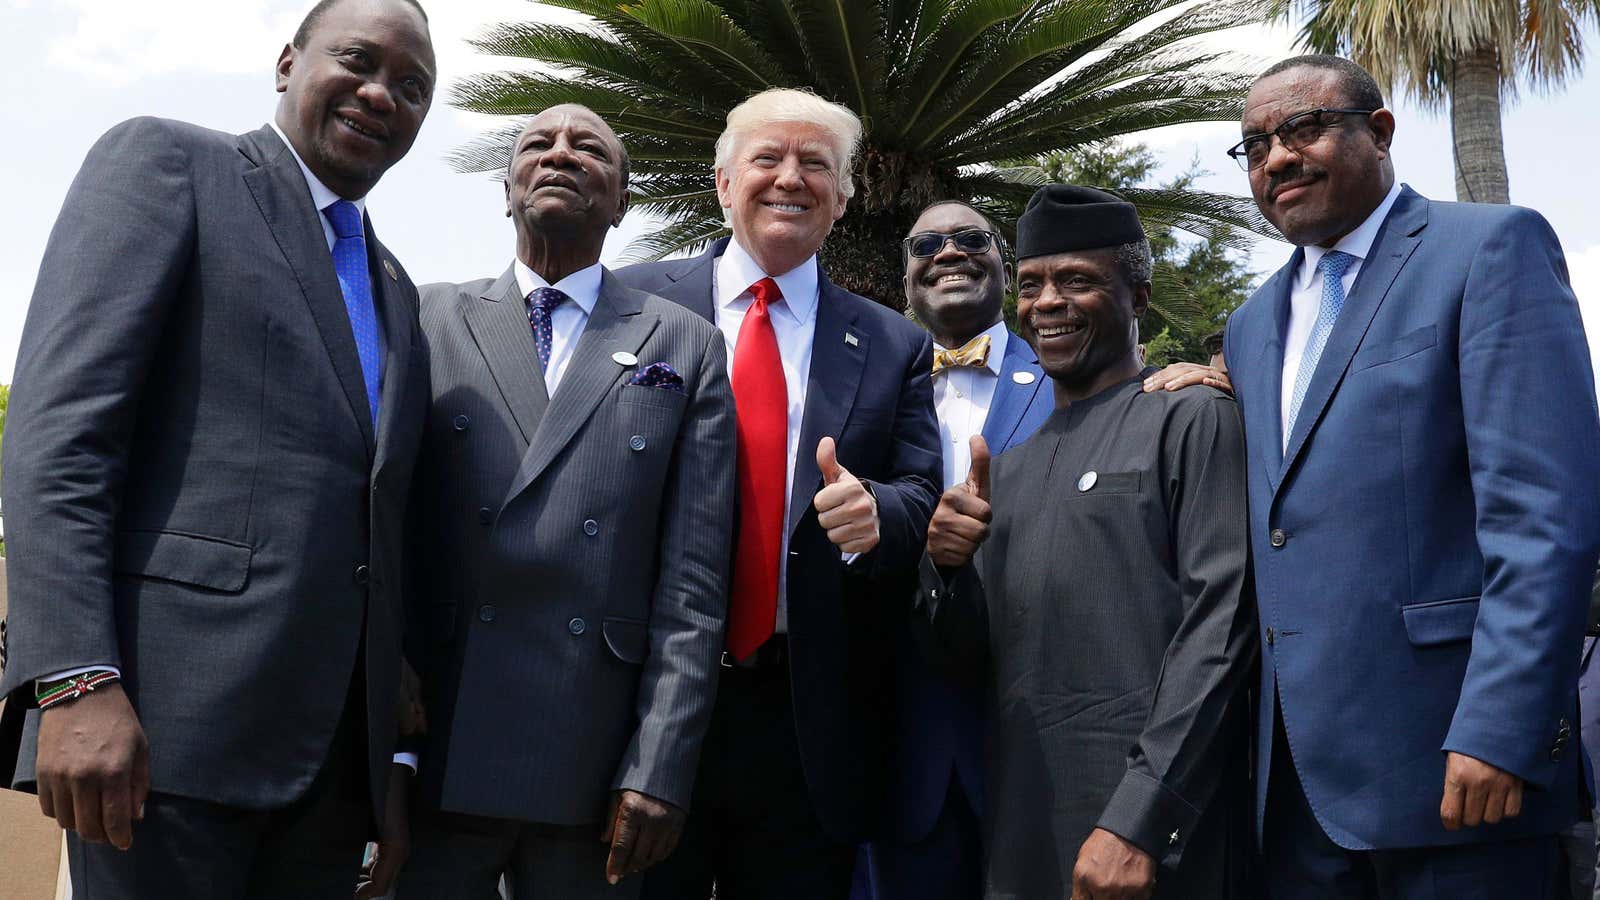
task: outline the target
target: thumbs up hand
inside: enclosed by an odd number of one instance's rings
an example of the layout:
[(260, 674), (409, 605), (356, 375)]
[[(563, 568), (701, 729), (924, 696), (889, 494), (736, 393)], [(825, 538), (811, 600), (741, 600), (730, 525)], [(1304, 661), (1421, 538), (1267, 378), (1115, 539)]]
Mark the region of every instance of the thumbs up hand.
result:
[(819, 441), (816, 458), (825, 486), (814, 496), (813, 504), (818, 514), (818, 523), (826, 531), (828, 539), (844, 554), (863, 553), (874, 548), (880, 542), (877, 502), (864, 484), (839, 463), (834, 438), (825, 436)]
[(971, 466), (966, 480), (953, 486), (944, 492), (929, 524), (927, 543), (927, 553), (934, 563), (941, 568), (958, 568), (969, 563), (979, 547), (988, 536), (992, 512), (989, 502), (989, 467), (990, 457), (986, 443), (981, 435), (970, 438)]

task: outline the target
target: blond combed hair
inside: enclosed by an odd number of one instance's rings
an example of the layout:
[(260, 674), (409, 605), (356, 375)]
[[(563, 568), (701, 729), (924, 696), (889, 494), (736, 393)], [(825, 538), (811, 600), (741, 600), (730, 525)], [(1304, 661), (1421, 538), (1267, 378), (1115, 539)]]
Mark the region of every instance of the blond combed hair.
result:
[(862, 134), (862, 124), (858, 116), (847, 107), (824, 99), (809, 91), (789, 88), (771, 88), (753, 95), (729, 111), (724, 130), (716, 142), (715, 168), (728, 171), (741, 141), (757, 130), (776, 123), (802, 123), (819, 127), (831, 137), (837, 163), (840, 191), (847, 200), (854, 194), (853, 165)]

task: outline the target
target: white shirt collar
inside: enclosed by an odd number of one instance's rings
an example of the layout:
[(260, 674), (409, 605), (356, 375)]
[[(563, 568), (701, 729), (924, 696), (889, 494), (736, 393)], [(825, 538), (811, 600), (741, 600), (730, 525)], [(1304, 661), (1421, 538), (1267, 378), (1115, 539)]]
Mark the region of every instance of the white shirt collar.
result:
[(513, 266), (520, 290), (524, 299), (539, 287), (552, 287), (561, 291), (574, 301), (587, 315), (591, 315), (596, 304), (601, 285), (603, 266), (598, 262), (570, 274), (552, 285), (520, 260), (516, 259)]
[[(771, 276), (778, 285), (784, 299), (773, 308), (786, 310), (788, 315), (799, 325), (807, 325), (814, 316), (818, 302), (819, 278), (816, 256), (814, 255), (798, 266), (784, 273)], [(730, 240), (724, 252), (717, 262), (716, 299), (719, 306), (730, 306), (748, 291), (751, 285), (769, 275), (734, 238)]]
[(1300, 277), (1301, 284), (1308, 284), (1315, 275), (1317, 266), (1324, 255), (1331, 251), (1345, 252), (1363, 263), (1369, 254), (1378, 232), (1401, 192), (1402, 185), (1397, 179), (1383, 200), (1359, 226), (1344, 237), (1331, 249), (1313, 245), (1304, 247), (1304, 257)]
[[(997, 376), (1000, 374), (1010, 334), (1003, 319), (981, 333), (990, 337), (990, 349), (987, 361), (987, 369)], [(947, 348), (935, 341), (934, 345), (936, 349), (949, 350), (958, 348)]]
[[(283, 142), (299, 166), (308, 185), (315, 208), (320, 212), (338, 200), (345, 199), (330, 189), (316, 177), (296, 151), (293, 144), (273, 120), (269, 125)], [(360, 212), (364, 214), (366, 197), (350, 200)]]

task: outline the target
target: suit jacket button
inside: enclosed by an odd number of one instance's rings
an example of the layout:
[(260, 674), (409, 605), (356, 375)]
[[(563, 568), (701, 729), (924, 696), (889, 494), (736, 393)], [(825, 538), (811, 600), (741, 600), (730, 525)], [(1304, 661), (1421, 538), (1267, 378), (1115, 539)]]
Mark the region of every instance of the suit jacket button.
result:
[(1269, 539), (1270, 545), (1274, 548), (1281, 548), (1285, 546), (1287, 542), (1287, 534), (1281, 529), (1274, 529), (1270, 532)]
[(478, 511), (478, 519), (480, 523), (486, 525), (491, 523), (493, 519), (493, 511), (488, 507), (481, 507)]
[(495, 621), (497, 613), (496, 608), (490, 604), (483, 604), (478, 611), (478, 617), (480, 621), (487, 623)]
[(586, 623), (582, 618), (574, 617), (569, 621), (568, 626), (569, 632), (575, 636), (584, 634), (586, 627)]
[(354, 579), (357, 585), (368, 585), (370, 578), (370, 571), (367, 565), (358, 565), (354, 571)]
[(593, 519), (586, 519), (583, 524), (583, 529), (585, 534), (592, 537), (598, 534), (599, 528), (598, 523)]
[(636, 434), (630, 438), (629, 444), (632, 450), (637, 451), (641, 451), (645, 449), (646, 443), (644, 436)]
[(458, 432), (464, 432), (469, 428), (470, 420), (465, 414), (454, 416), (452, 423), (454, 430)]
[(1552, 762), (1559, 762), (1563, 755), (1563, 748), (1559, 745), (1552, 748), (1549, 754), (1549, 757)]

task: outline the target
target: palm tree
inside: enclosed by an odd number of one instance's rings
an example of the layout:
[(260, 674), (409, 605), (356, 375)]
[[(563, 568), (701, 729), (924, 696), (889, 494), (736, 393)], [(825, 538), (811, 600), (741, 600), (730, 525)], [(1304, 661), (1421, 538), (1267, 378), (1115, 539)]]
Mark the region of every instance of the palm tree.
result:
[(1538, 91), (1554, 88), (1582, 67), (1582, 28), (1600, 18), (1600, 0), (1305, 0), (1297, 5), (1310, 15), (1300, 34), (1303, 45), (1320, 52), (1344, 53), (1369, 70), (1387, 91), (1399, 86), (1429, 109), (1450, 104), (1458, 200), (1509, 203), (1501, 126), (1502, 101), (1514, 99), (1519, 80)]
[[(1038, 165), (1005, 164), (1175, 123), (1239, 119), (1248, 76), (1224, 68), (1221, 55), (1195, 46), (1194, 38), (1270, 15), (1271, 0), (959, 0), (546, 0), (589, 17), (584, 27), (518, 22), (497, 25), (474, 42), (482, 52), (543, 62), (543, 71), (482, 75), (458, 85), (451, 100), (463, 109), (518, 118), (457, 152), (453, 161), (461, 171), (502, 171), (521, 118), (560, 102), (583, 103), (611, 123), (631, 152), (635, 203), (667, 223), (629, 248), (633, 258), (659, 258), (727, 234), (711, 176), (714, 144), (729, 109), (756, 91), (775, 86), (805, 87), (858, 111), (866, 125), (856, 172), (859, 189), (822, 252), (829, 276), (848, 288), (900, 309), (899, 244), (923, 204), (942, 198), (962, 198), (1009, 224), (1045, 175)], [(1267, 227), (1245, 198), (1188, 191), (1126, 190), (1152, 224), (1243, 242)]]

